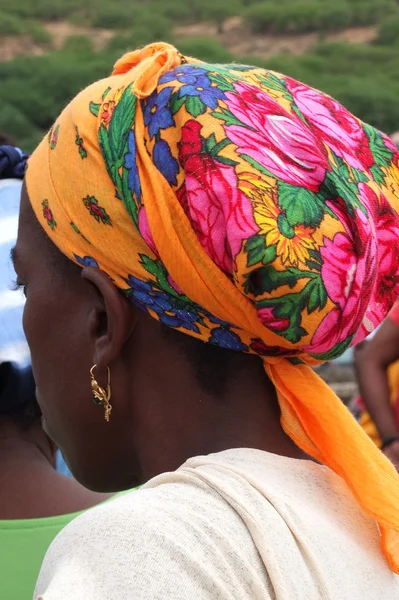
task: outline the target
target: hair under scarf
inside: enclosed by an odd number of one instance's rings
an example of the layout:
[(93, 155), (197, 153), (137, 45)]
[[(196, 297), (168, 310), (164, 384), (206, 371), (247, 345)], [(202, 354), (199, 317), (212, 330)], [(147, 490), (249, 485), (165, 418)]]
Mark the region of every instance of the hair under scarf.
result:
[(332, 98), (277, 73), (240, 65), (214, 65), (184, 58), (168, 44), (154, 44), (126, 55), (117, 62), (112, 76), (88, 87), (68, 105), (30, 160), (27, 182), (31, 203), (42, 226), (61, 251), (78, 264), (102, 268), (131, 301), (164, 324), (210, 343), (263, 357), (265, 370), (277, 389), (283, 428), (299, 447), (344, 478), (360, 505), (380, 525), (382, 549), (392, 569), (399, 574), (399, 477), (391, 463), (374, 446), (336, 396), (309, 366), (339, 356), (345, 349), (364, 338), (384, 318), (399, 293), (398, 252), (399, 218), (398, 153), (387, 137), (354, 117)]

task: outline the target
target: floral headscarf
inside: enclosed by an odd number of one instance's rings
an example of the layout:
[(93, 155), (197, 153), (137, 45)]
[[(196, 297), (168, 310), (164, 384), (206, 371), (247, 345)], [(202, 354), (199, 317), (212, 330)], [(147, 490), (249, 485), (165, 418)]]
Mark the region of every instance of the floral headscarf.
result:
[(126, 55), (116, 64), (113, 75), (87, 88), (68, 105), (31, 159), (26, 179), (32, 205), (42, 226), (59, 249), (78, 264), (103, 268), (128, 298), (160, 322), (215, 345), (262, 356), (266, 371), (276, 388), (282, 413), (282, 426), (299, 447), (343, 476), (362, 508), (380, 524), (383, 553), (394, 571), (399, 572), (399, 478), (394, 468), (365, 435), (335, 395), (308, 366), (337, 356), (364, 337), (384, 318), (399, 292), (398, 253), (399, 220), (398, 153), (388, 138), (370, 126), (360, 122), (330, 97), (277, 73), (240, 65), (214, 65), (183, 58), (171, 45), (155, 44)]

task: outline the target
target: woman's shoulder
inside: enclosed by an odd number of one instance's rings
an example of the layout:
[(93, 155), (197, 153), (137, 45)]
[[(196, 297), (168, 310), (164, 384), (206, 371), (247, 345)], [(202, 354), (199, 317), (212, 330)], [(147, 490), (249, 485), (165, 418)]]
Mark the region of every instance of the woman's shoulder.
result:
[[(88, 511), (70, 523), (54, 540), (45, 559), (37, 585), (35, 597), (72, 599), (77, 597), (92, 600), (102, 597), (125, 598), (130, 596), (133, 590), (137, 598), (173, 597), (177, 599), (190, 597), (201, 598), (219, 597), (219, 585), (238, 590), (238, 597), (246, 597), (241, 591), (249, 584), (248, 577), (254, 570), (259, 573), (263, 567), (255, 548), (250, 546), (250, 535), (239, 515), (231, 520), (226, 515), (228, 508), (220, 497), (209, 489), (191, 485), (187, 478), (179, 480), (179, 472), (170, 475), (172, 480), (153, 487), (128, 492)], [(238, 577), (241, 558), (250, 566), (248, 574)], [(241, 541), (241, 557), (237, 555), (237, 540)], [(230, 561), (220, 560), (221, 555), (232, 557)], [(263, 579), (269, 579), (266, 572)], [(261, 597), (268, 598), (267, 592)]]
[[(313, 559), (304, 561), (304, 556), (317, 557), (317, 570), (325, 575), (323, 582), (333, 598), (336, 589), (340, 598), (354, 598), (348, 591), (355, 582), (359, 592), (356, 598), (392, 597), (399, 584), (387, 567), (379, 550), (379, 535), (374, 522), (361, 515), (344, 483), (326, 468), (310, 462), (266, 455), (252, 450), (233, 450), (226, 453), (192, 459), (175, 472), (163, 474), (150, 481), (141, 489), (128, 492), (88, 511), (70, 523), (57, 537), (51, 546), (40, 575), (35, 597), (72, 599), (80, 596), (90, 600), (101, 597), (126, 598), (134, 591), (137, 598), (171, 597), (176, 598), (252, 597), (254, 581), (258, 583), (262, 598), (268, 598), (271, 587), (270, 573), (282, 572), (289, 598), (300, 590), (314, 590), (314, 597), (318, 597), (318, 577), (315, 577)], [(350, 561), (354, 571), (343, 578)], [(382, 596), (373, 593), (384, 589)]]

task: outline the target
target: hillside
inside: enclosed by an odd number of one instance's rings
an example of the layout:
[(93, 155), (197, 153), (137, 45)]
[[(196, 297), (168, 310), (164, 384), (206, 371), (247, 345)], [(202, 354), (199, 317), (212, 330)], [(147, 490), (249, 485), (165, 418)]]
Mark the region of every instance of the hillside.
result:
[(159, 39), (175, 43), (183, 53), (218, 62), (239, 61), (282, 71), (334, 95), (362, 118), (389, 133), (399, 129), (399, 79), (396, 74), (399, 54), (399, 0), (336, 0), (333, 6), (328, 0), (189, 0), (116, 0), (111, 4), (101, 0), (83, 3), (73, 0), (0, 0), (0, 129), (14, 136), (29, 151), (50, 126), (67, 99), (92, 80), (109, 72), (114, 61), (126, 50)]
[[(294, 55), (303, 55), (320, 42), (320, 34), (316, 32), (293, 34), (264, 34), (254, 33), (241, 17), (233, 17), (226, 20), (223, 25), (223, 31), (219, 33), (217, 25), (209, 22), (202, 22), (181, 26), (175, 26), (173, 36), (176, 41), (197, 38), (214, 40), (233, 55), (252, 56), (263, 59), (282, 53), (286, 53)], [(50, 35), (49, 40), (44, 44), (31, 35), (7, 35), (0, 39), (0, 61), (11, 60), (18, 56), (27, 54), (36, 56), (62, 49), (69, 38), (87, 37), (92, 40), (94, 50), (99, 51), (104, 50), (116, 33), (110, 29), (75, 25), (66, 21), (41, 23), (42, 29)], [(324, 42), (346, 42), (350, 44), (369, 44), (375, 41), (378, 35), (378, 29), (375, 25), (366, 27), (354, 27), (335, 32), (327, 33), (324, 37)]]

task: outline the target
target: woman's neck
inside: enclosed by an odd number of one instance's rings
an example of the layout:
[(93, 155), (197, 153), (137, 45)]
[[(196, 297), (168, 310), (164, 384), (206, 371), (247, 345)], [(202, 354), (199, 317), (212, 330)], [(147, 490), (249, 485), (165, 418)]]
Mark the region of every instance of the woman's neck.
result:
[[(202, 392), (199, 386), (182, 384), (178, 397), (168, 396), (167, 403), (160, 390), (160, 398), (148, 402), (148, 413), (142, 420), (148, 427), (141, 427), (134, 437), (139, 447), (146, 449), (141, 456), (142, 482), (160, 473), (176, 469), (188, 459), (194, 456), (211, 454), (234, 448), (252, 448), (296, 459), (309, 459), (307, 455), (299, 449), (281, 427), (281, 414), (275, 390), (262, 369), (258, 372), (243, 374), (229, 384), (223, 397), (218, 398)], [(154, 405), (162, 406), (162, 412), (155, 414), (153, 410)]]

